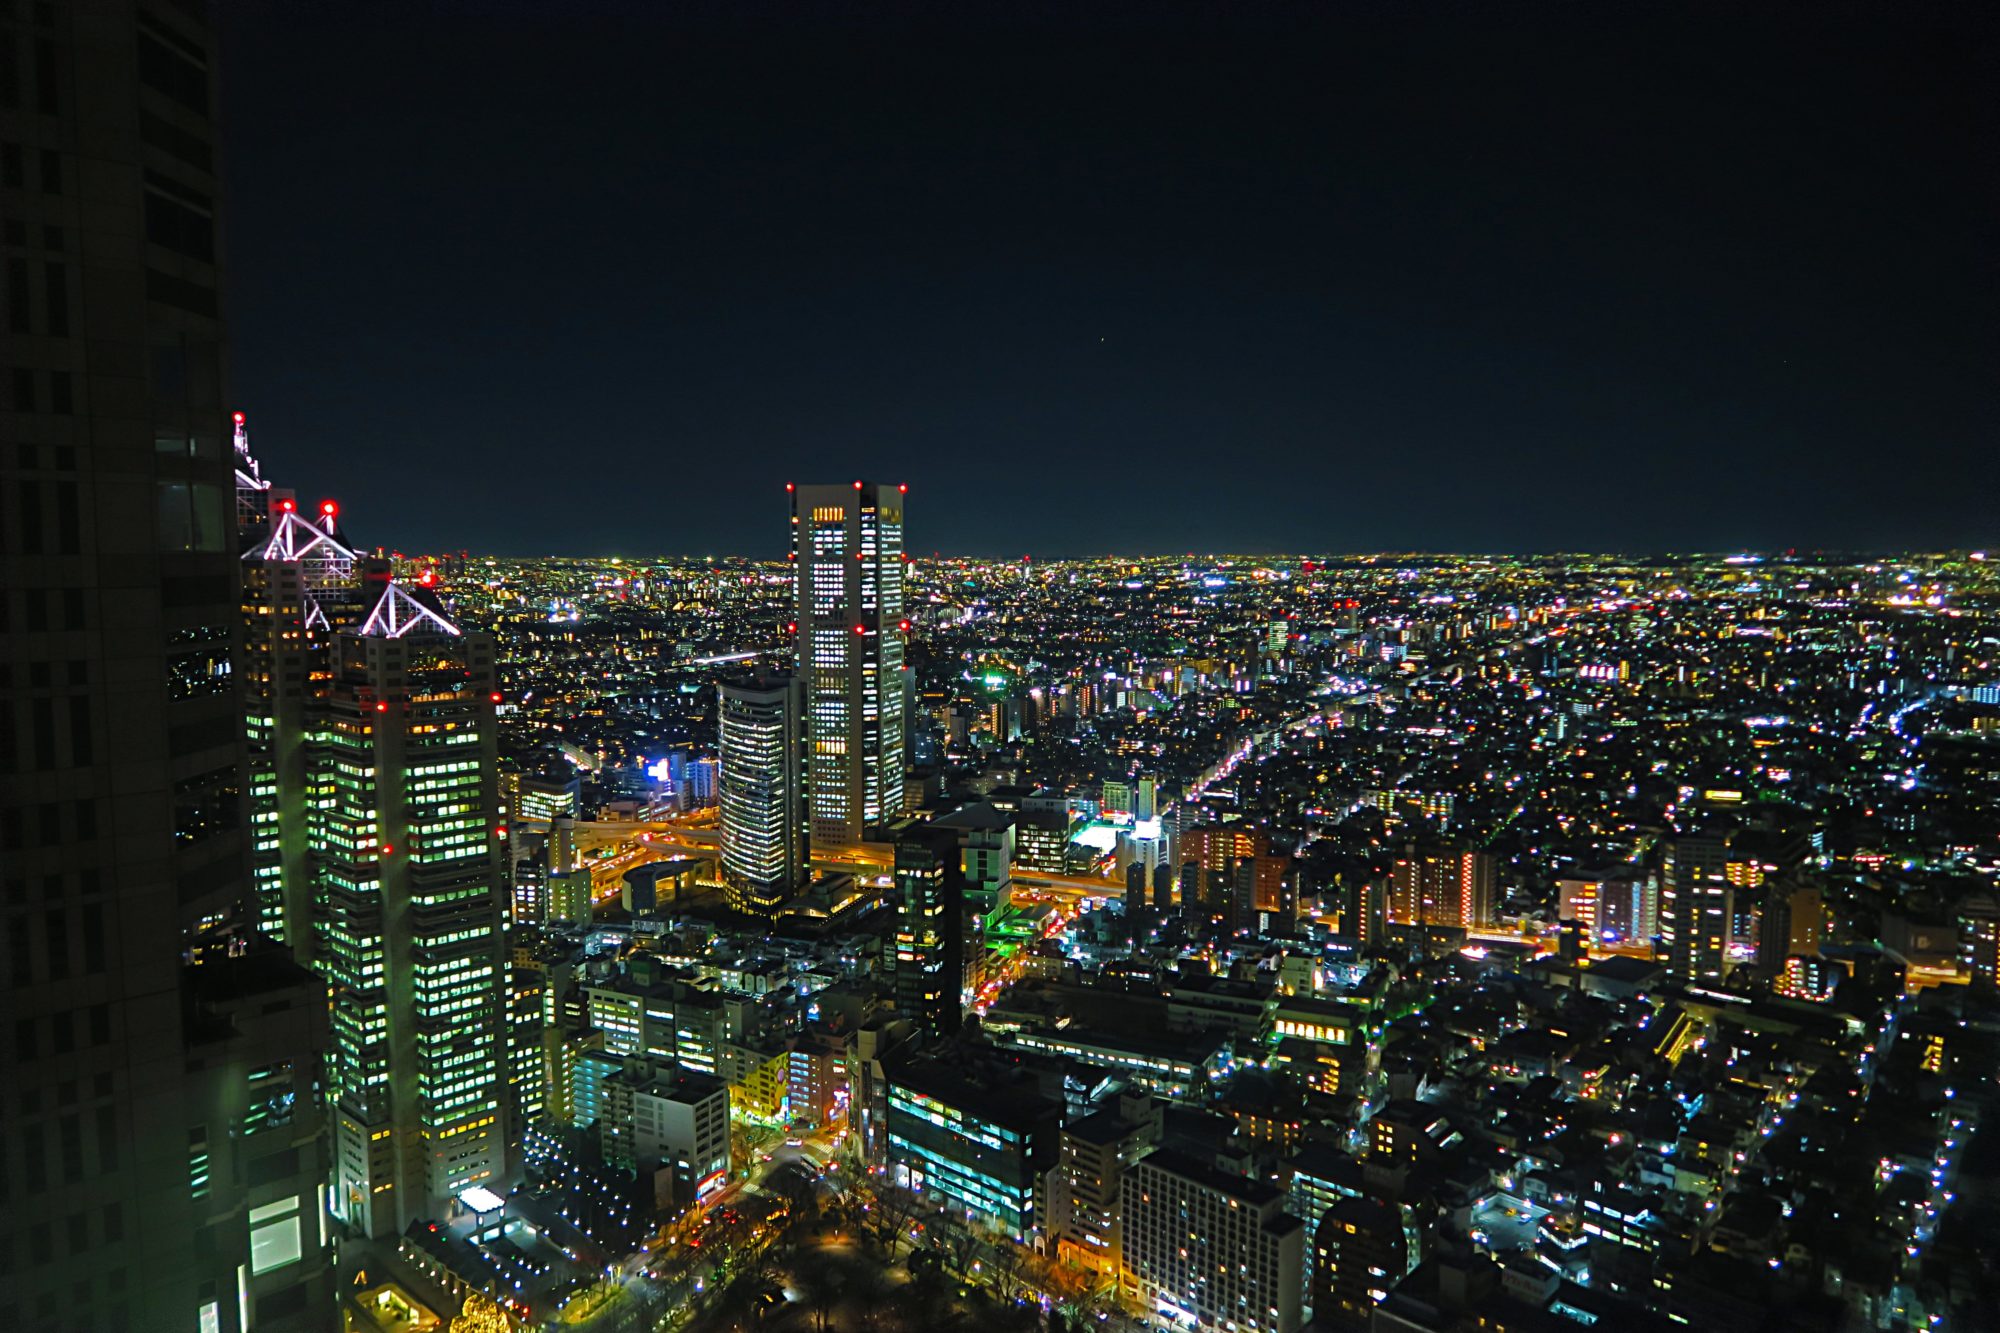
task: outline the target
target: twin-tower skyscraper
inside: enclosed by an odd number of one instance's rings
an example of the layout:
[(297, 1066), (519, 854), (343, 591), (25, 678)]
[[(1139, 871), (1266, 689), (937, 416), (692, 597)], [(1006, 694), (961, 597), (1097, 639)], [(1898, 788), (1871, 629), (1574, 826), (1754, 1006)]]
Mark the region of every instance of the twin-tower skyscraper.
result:
[(910, 626), (905, 599), (904, 504), (907, 487), (859, 482), (790, 487), (795, 651), (792, 674), (724, 685), (720, 691), (719, 732), (723, 871), (733, 897), (743, 909), (770, 914), (810, 878), (809, 847), (859, 843), (869, 828), (902, 813), (906, 743), (906, 639)]

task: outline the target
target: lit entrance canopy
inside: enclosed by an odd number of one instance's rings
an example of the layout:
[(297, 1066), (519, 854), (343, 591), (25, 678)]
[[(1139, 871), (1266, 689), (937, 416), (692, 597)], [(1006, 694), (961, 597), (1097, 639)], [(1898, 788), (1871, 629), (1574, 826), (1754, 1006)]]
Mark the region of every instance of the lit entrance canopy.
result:
[(482, 1214), (499, 1211), (505, 1207), (505, 1200), (489, 1188), (482, 1186), (474, 1186), (461, 1192), (458, 1197), (465, 1206), (475, 1213)]

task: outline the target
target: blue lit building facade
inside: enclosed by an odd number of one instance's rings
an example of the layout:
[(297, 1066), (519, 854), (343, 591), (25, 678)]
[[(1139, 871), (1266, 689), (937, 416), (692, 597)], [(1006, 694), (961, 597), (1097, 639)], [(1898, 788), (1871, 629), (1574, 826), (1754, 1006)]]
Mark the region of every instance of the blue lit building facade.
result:
[(1044, 1225), (1036, 1207), (1039, 1180), (1054, 1166), (1059, 1152), (1060, 1108), (1057, 1103), (1016, 1087), (986, 1083), (959, 1071), (924, 1060), (887, 1071), (887, 1166), (895, 1183), (969, 1214), (974, 1221), (997, 1228), (1026, 1243)]

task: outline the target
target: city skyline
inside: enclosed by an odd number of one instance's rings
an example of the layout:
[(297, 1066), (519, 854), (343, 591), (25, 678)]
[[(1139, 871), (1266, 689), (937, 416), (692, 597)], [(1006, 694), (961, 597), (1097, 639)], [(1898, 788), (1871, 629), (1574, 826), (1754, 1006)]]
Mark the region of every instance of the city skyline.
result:
[[(272, 12), (243, 0), (44, 0), (0, 7), (0, 324), (0, 1305), (46, 1333), (1426, 1333), (1726, 1330), (1983, 1333), (2000, 1307), (2000, 678), (2000, 563), (1978, 546), (1611, 554), (1433, 553), (924, 557), (923, 546), (1240, 546), (1239, 533), (1432, 531), (1452, 541), (1851, 526), (1858, 515), (1943, 544), (1988, 517), (1982, 217), (1947, 179), (1990, 116), (1991, 11), (1841, 7), (1812, 24), (1737, 8), (1246, 6), (675, 7), (527, 0)], [(465, 535), (775, 545), (768, 558), (471, 555)], [(1303, 445), (1336, 420), (1389, 433), (1330, 459)], [(1617, 449), (1572, 448), (1589, 421), (1620, 430)]]
[[(1566, 5), (1231, 8), (854, 9), (568, 6), (559, 25), (530, 5), (500, 6), (471, 32), (443, 4), (348, 14), (224, 5), (231, 260), (236, 396), (269, 437), (272, 466), (372, 517), (360, 537), (509, 553), (766, 552), (766, 496), (823, 468), (907, 482), (918, 497), (978, 497), (912, 549), (1055, 555), (1223, 550), (1900, 548), (2000, 544), (1983, 496), (2000, 483), (1989, 367), (2000, 359), (1984, 148), (1994, 132), (1991, 6), (1837, 7), (1803, 18), (1701, 4), (1579, 17)], [(613, 503), (636, 483), (655, 504)]]

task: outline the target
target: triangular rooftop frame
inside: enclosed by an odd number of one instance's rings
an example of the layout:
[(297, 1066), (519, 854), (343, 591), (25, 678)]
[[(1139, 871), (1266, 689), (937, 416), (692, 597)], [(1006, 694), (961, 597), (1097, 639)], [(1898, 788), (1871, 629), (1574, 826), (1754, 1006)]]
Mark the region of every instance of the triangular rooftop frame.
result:
[(369, 613), (360, 630), (362, 636), (400, 638), (413, 633), (442, 633), (457, 637), (463, 632), (437, 611), (426, 606), (398, 583), (391, 581), (385, 585), (383, 593)]

